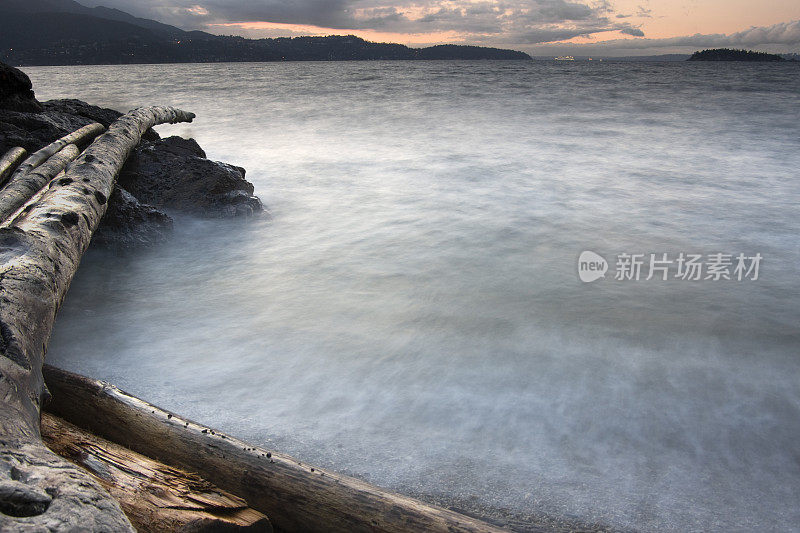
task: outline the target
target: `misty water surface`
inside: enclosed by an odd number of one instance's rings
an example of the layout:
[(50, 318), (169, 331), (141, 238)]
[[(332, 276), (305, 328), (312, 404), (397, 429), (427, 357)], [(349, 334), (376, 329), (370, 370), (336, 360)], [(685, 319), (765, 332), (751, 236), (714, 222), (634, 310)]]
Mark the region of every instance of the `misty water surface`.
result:
[[(795, 64), (641, 64), (514, 62), (371, 62), (26, 68), (40, 98), (74, 97), (123, 110), (139, 105), (170, 104), (198, 113), (195, 124), (161, 127), (160, 133), (195, 137), (212, 158), (242, 165), (274, 218), (247, 222), (178, 220), (171, 244), (129, 258), (91, 252), (85, 259), (58, 319), (48, 356), (51, 363), (117, 384), (140, 397), (245, 439), (398, 491), (519, 523), (535, 524), (544, 515), (651, 531), (796, 530), (800, 521), (800, 289), (800, 187), (800, 71)], [(613, 258), (616, 253), (762, 253), (764, 260), (758, 281), (601, 281), (583, 285), (577, 278), (577, 256), (585, 249)]]

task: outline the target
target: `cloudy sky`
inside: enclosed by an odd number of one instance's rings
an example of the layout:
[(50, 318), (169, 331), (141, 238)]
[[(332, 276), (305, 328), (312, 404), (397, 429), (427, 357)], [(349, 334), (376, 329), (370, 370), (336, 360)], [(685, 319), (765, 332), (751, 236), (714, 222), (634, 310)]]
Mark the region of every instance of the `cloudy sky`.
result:
[(187, 29), (200, 29), (214, 33), (261, 37), (307, 35), (355, 34), (370, 40), (400, 42), (414, 46), (443, 43), (470, 44), (515, 48), (537, 55), (640, 55), (690, 52), (701, 48), (729, 46), (780, 52), (800, 52), (800, 0), (293, 0), (138, 0), (134, 4), (128, 0), (83, 0), (83, 4), (115, 7), (139, 16), (156, 19)]

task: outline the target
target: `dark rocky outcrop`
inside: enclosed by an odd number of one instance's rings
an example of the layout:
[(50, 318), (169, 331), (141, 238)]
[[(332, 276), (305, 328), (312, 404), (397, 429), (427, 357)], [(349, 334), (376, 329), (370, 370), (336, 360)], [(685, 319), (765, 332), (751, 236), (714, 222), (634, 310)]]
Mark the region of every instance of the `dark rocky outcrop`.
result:
[(206, 159), (203, 151), (193, 139), (183, 139), (179, 137), (170, 137), (165, 139), (142, 143), (128, 161), (119, 176), (118, 183), (140, 200), (159, 208), (172, 209), (209, 218), (251, 216), (263, 209), (259, 200), (253, 196), (253, 186), (244, 179), (245, 172), (243, 168)]
[(45, 115), (38, 113), (26, 113), (0, 108), (0, 152), (4, 153), (16, 146), (20, 146), (32, 153), (53, 141), (69, 133), (65, 128), (56, 124)]
[[(163, 242), (168, 236), (172, 227), (172, 218), (163, 210), (180, 212), (207, 218), (246, 217), (263, 212), (262, 203), (253, 194), (253, 185), (246, 181), (244, 168), (209, 160), (195, 140), (176, 137), (162, 139), (152, 130), (148, 130), (120, 174), (117, 189), (109, 200), (109, 208), (93, 241), (94, 245), (118, 249), (129, 249)], [(40, 103), (34, 97), (29, 77), (19, 70), (0, 63), (0, 156), (17, 145), (32, 153), (53, 141), (92, 122), (97, 122), (107, 127), (122, 114), (118, 111), (94, 106), (76, 99), (53, 100)]]
[(0, 62), (0, 108), (26, 112), (36, 112), (41, 110), (41, 104), (36, 100), (30, 79), (22, 71)]
[[(53, 122), (57, 124), (63, 124), (71, 130), (78, 124), (96, 122), (108, 127), (123, 114), (117, 110), (98, 107), (76, 99), (58, 99), (44, 102), (42, 114), (46, 116)], [(151, 129), (143, 135), (143, 140), (156, 140), (160, 138), (158, 134)]]
[(173, 222), (172, 218), (150, 205), (142, 204), (132, 195), (118, 185), (109, 199), (109, 205), (101, 224), (93, 237), (93, 245), (121, 251), (150, 246), (164, 242), (168, 239), (173, 227)]
[[(31, 153), (43, 147), (52, 141), (94, 121), (88, 118), (61, 112), (56, 107), (44, 112), (44, 106), (37, 102), (38, 107), (37, 111), (21, 111), (17, 105), (18, 101), (0, 100), (0, 153), (4, 153), (16, 146), (21, 146)], [(9, 88), (0, 83), (0, 93), (9, 93)]]
[[(0, 101), (0, 154), (15, 146), (20, 146), (31, 152), (36, 151), (54, 140), (93, 122), (97, 122), (107, 127), (122, 115), (119, 111), (97, 107), (78, 100), (53, 100), (38, 104), (40, 109), (35, 112), (25, 112), (4, 107)], [(144, 139), (155, 140), (160, 137), (152, 130), (146, 133)]]
[(59, 99), (47, 101), (43, 104), (43, 108), (46, 114), (55, 114), (65, 116), (80, 117), (103, 124), (106, 128), (123, 114), (118, 111), (91, 105), (76, 99)]

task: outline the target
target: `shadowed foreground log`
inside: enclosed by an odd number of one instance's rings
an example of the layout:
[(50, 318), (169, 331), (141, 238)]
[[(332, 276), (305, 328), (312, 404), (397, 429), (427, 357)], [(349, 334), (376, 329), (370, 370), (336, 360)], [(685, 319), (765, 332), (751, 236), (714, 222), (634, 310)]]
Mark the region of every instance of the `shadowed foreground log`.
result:
[(23, 159), (27, 155), (27, 151), (23, 148), (19, 147), (15, 147), (6, 152), (0, 159), (0, 188), (4, 185), (8, 177), (12, 174)]
[(15, 173), (6, 185), (0, 191), (0, 222), (5, 221), (62, 171), (72, 161), (81, 153), (75, 144), (69, 144), (36, 168), (26, 173)]
[(67, 172), (8, 225), (0, 227), (0, 527), (1, 531), (64, 530), (80, 528), (85, 531), (131, 531), (131, 526), (115, 501), (86, 473), (52, 453), (42, 444), (39, 429), (39, 408), (46, 395), (41, 369), (55, 316), (85, 250), (106, 209), (106, 204), (120, 169), (147, 129), (159, 123), (190, 121), (195, 115), (167, 107), (136, 109), (119, 119), (67, 168)]
[(44, 376), (54, 398), (46, 409), (84, 429), (167, 464), (194, 472), (223, 489), (244, 498), (251, 507), (265, 513), (278, 530), (286, 532), (450, 532), (493, 532), (501, 529), (472, 518), (382, 490), (362, 481), (304, 465), (289, 456), (258, 448), (163, 410), (107, 384), (45, 365)]
[(42, 417), (42, 437), (50, 449), (92, 473), (119, 503), (138, 533), (165, 533), (190, 531), (197, 533), (226, 531), (270, 533), (272, 528), (267, 518), (261, 513), (250, 508), (244, 500), (223, 491), (196, 475), (170, 467), (91, 434), (53, 415), (44, 413)]

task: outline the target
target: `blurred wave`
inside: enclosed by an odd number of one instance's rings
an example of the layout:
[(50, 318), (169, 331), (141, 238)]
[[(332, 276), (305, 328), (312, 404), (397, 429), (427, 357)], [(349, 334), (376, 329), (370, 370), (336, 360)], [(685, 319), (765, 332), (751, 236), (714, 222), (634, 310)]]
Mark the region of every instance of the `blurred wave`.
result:
[[(694, 64), (367, 62), (26, 68), (40, 98), (73, 97), (121, 109), (155, 103), (181, 106), (199, 115), (194, 125), (159, 128), (161, 134), (191, 134), (212, 157), (243, 166), (275, 218), (246, 224), (181, 219), (172, 244), (128, 259), (93, 252), (86, 257), (58, 319), (48, 358), (57, 365), (114, 382), (132, 393), (256, 443), (289, 452), (311, 463), (363, 477), (379, 485), (529, 526), (544, 515), (651, 531), (797, 530), (800, 519), (800, 363), (798, 326), (800, 315), (800, 187), (800, 71), (794, 65)], [(578, 282), (575, 263), (582, 249), (605, 253), (697, 252), (762, 253), (765, 262), (757, 282)]]

